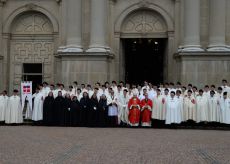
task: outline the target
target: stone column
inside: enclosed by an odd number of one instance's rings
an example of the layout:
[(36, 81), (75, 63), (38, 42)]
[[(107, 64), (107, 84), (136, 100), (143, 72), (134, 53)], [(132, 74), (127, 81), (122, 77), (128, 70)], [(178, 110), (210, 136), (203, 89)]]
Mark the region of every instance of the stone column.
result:
[(209, 42), (208, 51), (230, 51), (230, 47), (226, 45), (225, 39), (226, 33), (226, 0), (210, 0), (210, 21), (209, 28), (210, 26), (209, 33)]
[(91, 0), (91, 23), (90, 28), (91, 26), (90, 35), (90, 45), (88, 50), (86, 51), (89, 52), (107, 52), (108, 50), (107, 41), (106, 37), (107, 33), (108, 17), (107, 18), (108, 12), (108, 4), (107, 6), (108, 0)]
[(200, 0), (184, 0), (184, 33), (183, 46), (180, 47), (181, 51), (184, 52), (198, 52), (203, 51), (200, 44)]
[(66, 8), (66, 22), (65, 20), (66, 26), (66, 46), (62, 47), (60, 47), (60, 51), (63, 52), (80, 52), (84, 51), (82, 49), (82, 0), (66, 0), (66, 1), (62, 3), (67, 3), (65, 4)]

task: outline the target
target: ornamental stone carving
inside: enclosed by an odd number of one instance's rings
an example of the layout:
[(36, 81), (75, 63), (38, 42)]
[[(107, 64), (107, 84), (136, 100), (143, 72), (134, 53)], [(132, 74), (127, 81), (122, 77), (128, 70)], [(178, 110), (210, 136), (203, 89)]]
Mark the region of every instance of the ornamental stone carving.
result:
[(29, 42), (15, 41), (17, 42), (12, 42), (12, 46), (13, 50), (12, 54), (14, 59), (14, 62), (37, 63), (51, 63), (53, 54), (53, 43), (51, 42), (46, 41), (42, 42)]
[(12, 34), (50, 34), (53, 32), (53, 28), (51, 23), (50, 22), (47, 17), (42, 14), (38, 13), (28, 13), (24, 15), (19, 17), (19, 19), (17, 19), (14, 25), (12, 30)]
[(11, 70), (13, 85), (15, 86), (19, 85), (22, 78), (22, 69), (23, 63), (39, 63), (43, 64), (43, 76), (44, 80), (49, 81), (51, 80), (51, 76), (53, 72), (54, 45), (52, 36), (53, 30), (52, 24), (48, 18), (44, 15), (40, 13), (35, 12), (27, 12), (22, 15), (19, 15), (15, 20), (12, 26), (12, 36), (10, 52)]
[(163, 19), (159, 14), (153, 11), (147, 10), (143, 10), (145, 11), (137, 11), (126, 18), (123, 24), (122, 28), (122, 32), (125, 33), (150, 33), (165, 32), (167, 31), (167, 27), (164, 20)]

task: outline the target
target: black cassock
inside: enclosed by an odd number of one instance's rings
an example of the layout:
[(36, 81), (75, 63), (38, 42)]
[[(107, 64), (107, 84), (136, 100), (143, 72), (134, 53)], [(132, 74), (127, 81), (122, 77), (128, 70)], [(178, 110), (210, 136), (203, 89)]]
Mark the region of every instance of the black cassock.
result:
[(71, 107), (70, 109), (71, 103), (71, 98), (65, 98), (64, 100), (64, 104), (62, 113), (60, 121), (61, 124), (59, 125), (64, 126), (70, 126), (70, 113)]
[(98, 121), (99, 119), (98, 123), (99, 128), (100, 127), (104, 127), (108, 126), (108, 109), (107, 100), (105, 99), (100, 99), (99, 101), (99, 105), (98, 114), (99, 116)]
[(89, 97), (83, 97), (82, 99), (81, 97), (80, 103), (81, 107), (80, 116), (81, 114), (80, 122), (80, 126), (88, 126), (89, 124), (87, 118), (88, 113), (90, 108), (90, 101)]
[(54, 97), (52, 96), (47, 96), (44, 101), (43, 106), (43, 124), (47, 126), (49, 126), (53, 125), (53, 121), (54, 121), (53, 117), (54, 109)]
[(62, 96), (57, 96), (59, 97), (55, 98), (54, 103), (54, 111), (53, 109), (54, 113), (53, 111), (54, 121), (54, 125), (57, 126), (61, 125), (62, 123), (63, 116), (64, 112), (63, 112), (65, 100)]
[(81, 110), (80, 104), (78, 100), (73, 101), (75, 100), (73, 100), (71, 103), (70, 108), (70, 122), (71, 126), (80, 126)]
[(93, 98), (92, 96), (90, 103), (90, 109), (88, 113), (88, 122), (90, 127), (94, 127), (98, 126), (99, 114), (98, 108), (99, 104), (99, 103), (97, 98)]

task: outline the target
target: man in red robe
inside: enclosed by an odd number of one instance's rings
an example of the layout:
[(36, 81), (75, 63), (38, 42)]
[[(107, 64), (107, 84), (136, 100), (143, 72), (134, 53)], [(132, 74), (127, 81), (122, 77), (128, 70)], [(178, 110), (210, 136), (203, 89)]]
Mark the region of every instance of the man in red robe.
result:
[(128, 105), (129, 113), (128, 117), (129, 121), (129, 125), (132, 126), (139, 126), (140, 116), (140, 101), (137, 97), (137, 94), (134, 94), (132, 98), (129, 101)]
[(147, 92), (144, 96), (146, 97), (141, 101), (141, 125), (146, 127), (150, 127), (151, 126), (151, 122), (152, 106), (153, 106), (152, 99), (151, 101), (148, 97), (148, 95)]

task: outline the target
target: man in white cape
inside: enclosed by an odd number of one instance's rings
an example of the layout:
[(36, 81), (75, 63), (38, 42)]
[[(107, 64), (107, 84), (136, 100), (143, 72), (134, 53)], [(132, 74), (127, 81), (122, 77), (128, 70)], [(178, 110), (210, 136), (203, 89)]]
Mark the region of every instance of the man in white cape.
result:
[(0, 96), (0, 124), (2, 121), (2, 124), (5, 120), (5, 111), (7, 110), (8, 104), (8, 99), (9, 99), (7, 95), (7, 91), (3, 91), (1, 95)]
[(220, 100), (221, 116), (221, 123), (228, 124), (230, 124), (230, 98), (228, 98), (228, 92), (224, 92), (223, 94), (223, 98)]
[(178, 106), (180, 113), (181, 117), (181, 121), (183, 122), (186, 120), (183, 120), (184, 111), (183, 104), (184, 98), (182, 94), (181, 90), (176, 90), (176, 98), (178, 99), (179, 107)]
[(181, 114), (179, 105), (179, 101), (178, 100), (175, 96), (175, 92), (173, 91), (170, 92), (170, 97), (166, 102), (166, 124), (173, 124), (173, 123), (177, 124), (181, 123)]
[(33, 112), (32, 116), (32, 120), (36, 122), (38, 121), (42, 121), (43, 119), (43, 101), (45, 98), (44, 99), (44, 94), (41, 89), (42, 89), (41, 87), (38, 93), (37, 93), (34, 99)]
[(128, 108), (127, 110), (129, 100), (128, 91), (129, 90), (125, 89), (124, 88), (123, 93), (118, 99), (118, 122), (120, 122), (120, 124), (128, 124)]
[(197, 114), (196, 118), (196, 122), (198, 123), (203, 122), (207, 122), (208, 120), (208, 100), (207, 96), (204, 96), (203, 94), (203, 90), (201, 89), (200, 88), (198, 96), (196, 98), (196, 107), (197, 111), (196, 114)]
[(212, 89), (210, 92), (210, 98), (209, 96), (208, 101), (209, 117), (209, 122), (219, 122), (220, 120), (220, 105), (218, 96), (215, 96), (215, 93)]
[(183, 120), (186, 121), (190, 120), (189, 121), (193, 120), (191, 121), (196, 121), (196, 104), (194, 96), (192, 95), (192, 91), (190, 90), (188, 90), (187, 94), (184, 98), (184, 107), (183, 105), (184, 112), (184, 116)]
[(15, 89), (13, 92), (13, 95), (9, 98), (8, 107), (5, 112), (5, 123), (8, 124), (18, 124), (23, 123), (22, 109), (20, 97), (18, 95), (18, 90)]
[(157, 95), (153, 98), (152, 102), (153, 100), (152, 114), (151, 118), (154, 120), (160, 120), (162, 121), (166, 119), (165, 117), (166, 111), (166, 101), (164, 96), (162, 95), (161, 94), (161, 90), (159, 89), (157, 89)]

